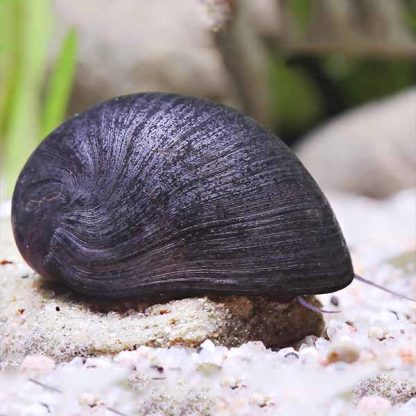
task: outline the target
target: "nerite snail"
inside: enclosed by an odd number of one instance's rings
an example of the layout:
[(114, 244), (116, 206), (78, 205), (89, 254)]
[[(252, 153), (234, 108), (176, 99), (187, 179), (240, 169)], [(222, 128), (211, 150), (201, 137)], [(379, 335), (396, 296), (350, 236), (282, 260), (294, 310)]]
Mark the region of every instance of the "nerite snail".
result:
[(76, 291), (97, 297), (146, 299), (158, 296), (170, 298), (210, 294), (257, 295), (285, 298), (336, 291), (350, 284), (354, 276), (349, 252), (335, 217), (326, 199), (310, 175), (283, 142), (253, 120), (230, 108), (199, 99), (158, 93), (122, 96), (101, 104), (67, 121), (48, 136), (30, 157), (18, 179), (12, 202), (12, 224), (17, 245), (25, 260), (42, 276), (61, 280)]

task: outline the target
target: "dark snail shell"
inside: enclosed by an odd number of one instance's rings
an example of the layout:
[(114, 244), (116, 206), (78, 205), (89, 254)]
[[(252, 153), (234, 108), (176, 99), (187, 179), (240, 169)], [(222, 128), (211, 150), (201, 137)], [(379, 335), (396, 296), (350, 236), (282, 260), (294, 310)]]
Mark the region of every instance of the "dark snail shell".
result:
[(264, 295), (282, 297), (330, 292), (346, 287), (354, 277), (350, 256), (338, 224), (326, 199), (310, 175), (287, 147), (276, 137), (253, 120), (230, 108), (203, 100), (175, 95), (148, 93), (114, 98), (70, 119), (49, 135), (32, 154), (19, 177), (12, 201), (12, 220), (16, 242), (23, 257), (43, 277), (61, 280), (78, 292), (105, 298), (133, 297), (139, 300), (161, 295), (169, 298), (209, 294)]

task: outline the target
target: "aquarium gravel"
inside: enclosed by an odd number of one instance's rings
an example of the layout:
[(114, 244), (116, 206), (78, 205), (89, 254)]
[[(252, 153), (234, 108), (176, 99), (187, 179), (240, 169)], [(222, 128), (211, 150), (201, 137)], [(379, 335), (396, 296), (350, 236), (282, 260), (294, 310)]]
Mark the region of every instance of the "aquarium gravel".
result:
[[(197, 348), (182, 347), (158, 348), (143, 346), (111, 356), (79, 357), (60, 363), (43, 355), (30, 355), (22, 359), (19, 369), (0, 372), (0, 415), (147, 415), (151, 416), (232, 415), (328, 415), (333, 416), (356, 415), (416, 415), (416, 304), (396, 297), (358, 282), (354, 282), (340, 292), (318, 296), (325, 309), (340, 309), (340, 314), (325, 315), (326, 328), (321, 337), (308, 336), (299, 345), (276, 350), (268, 349), (260, 342), (249, 342), (235, 348), (226, 348), (207, 340)], [(404, 191), (387, 201), (377, 201), (349, 195), (330, 195), (330, 199), (350, 247), (356, 273), (406, 295), (416, 297), (416, 199), (414, 190)], [(3, 215), (7, 215), (8, 207), (2, 207)], [(0, 343), (8, 343), (3, 336)]]

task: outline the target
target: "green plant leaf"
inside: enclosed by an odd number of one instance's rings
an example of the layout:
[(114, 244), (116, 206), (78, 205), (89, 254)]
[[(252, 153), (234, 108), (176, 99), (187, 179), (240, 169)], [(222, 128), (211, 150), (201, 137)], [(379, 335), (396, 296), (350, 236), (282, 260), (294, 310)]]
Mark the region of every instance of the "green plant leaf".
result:
[(70, 30), (64, 40), (62, 47), (58, 56), (48, 85), (45, 103), (42, 114), (41, 138), (45, 136), (61, 123), (64, 119), (67, 106), (70, 96), (75, 72), (76, 62), (77, 40), (76, 34), (74, 30)]
[(0, 146), (5, 143), (6, 138), (7, 122), (14, 90), (16, 83), (18, 72), (18, 55), (17, 51), (18, 41), (18, 23), (17, 2), (10, 0), (0, 0)]
[(40, 96), (46, 68), (47, 48), (51, 30), (52, 17), (50, 0), (14, 0), (16, 17), (16, 43), (14, 49), (17, 59), (13, 89), (10, 94), (10, 99), (5, 110), (7, 117), (7, 125), (3, 134), (5, 138), (4, 149), (4, 166), (3, 173), (6, 179), (7, 194), (10, 194), (14, 186), (17, 176), (34, 147), (38, 138)]

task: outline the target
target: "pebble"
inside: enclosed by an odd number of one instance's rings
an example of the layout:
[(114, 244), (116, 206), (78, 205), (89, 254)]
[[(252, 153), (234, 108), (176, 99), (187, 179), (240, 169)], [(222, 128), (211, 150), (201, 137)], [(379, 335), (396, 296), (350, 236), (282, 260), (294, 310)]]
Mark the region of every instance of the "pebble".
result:
[(378, 326), (373, 326), (369, 328), (368, 334), (369, 338), (375, 338), (379, 340), (381, 340), (385, 338), (388, 332), (385, 328), (377, 327)]
[(269, 405), (274, 404), (270, 396), (266, 396), (260, 393), (256, 392), (250, 396), (249, 400), (249, 404), (261, 407), (261, 408)]
[(359, 383), (353, 390), (353, 401), (356, 402), (362, 397), (369, 396), (376, 396), (383, 397), (389, 400), (393, 405), (401, 403), (405, 403), (412, 399), (416, 399), (416, 369), (412, 372), (394, 373), (388, 372), (380, 373), (374, 376), (367, 378)]
[(53, 370), (55, 367), (55, 361), (50, 358), (45, 356), (37, 355), (29, 355), (24, 358), (20, 366), (20, 370), (24, 371), (28, 371), (47, 372)]
[(360, 399), (359, 403), (357, 405), (357, 409), (362, 412), (366, 415), (372, 415), (377, 416), (382, 414), (390, 409), (391, 405), (390, 401), (382, 397), (376, 396), (367, 396)]
[(352, 363), (358, 360), (360, 356), (360, 350), (358, 346), (354, 342), (349, 339), (343, 339), (345, 340), (337, 341), (330, 345), (327, 355), (327, 363), (330, 364), (341, 361), (348, 363)]
[(79, 399), (79, 403), (82, 405), (86, 405), (90, 407), (94, 407), (99, 405), (101, 402), (99, 398), (89, 393), (82, 393)]

